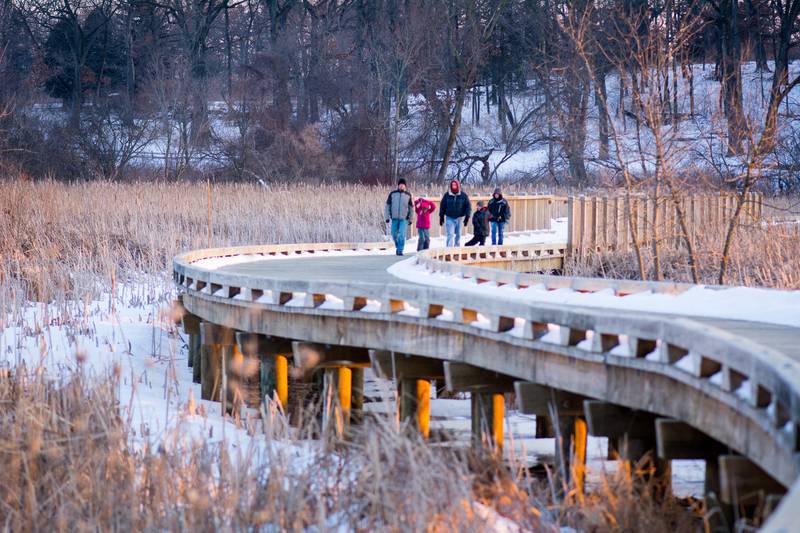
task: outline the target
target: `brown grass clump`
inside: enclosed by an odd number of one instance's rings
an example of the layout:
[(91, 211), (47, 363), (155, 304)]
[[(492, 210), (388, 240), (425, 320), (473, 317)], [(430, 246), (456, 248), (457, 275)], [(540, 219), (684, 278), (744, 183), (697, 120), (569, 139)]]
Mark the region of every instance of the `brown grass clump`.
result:
[(547, 482), (528, 478), (522, 469), (512, 470), (491, 455), (427, 444), (412, 433), (398, 432), (393, 421), (371, 417), (346, 443), (297, 447), (268, 440), (235, 453), (225, 446), (173, 436), (156, 443), (131, 439), (118, 410), (115, 378), (91, 383), (77, 373), (58, 383), (19, 369), (0, 378), (0, 505), (4, 528), (11, 531), (166, 530), (247, 530), (255, 528), (378, 531), (483, 531), (506, 520), (528, 531), (558, 532), (557, 523), (566, 523), (587, 531), (647, 530), (653, 533), (697, 529), (697, 514), (669, 500), (656, 504), (648, 495), (649, 488), (629, 473), (606, 480), (605, 485), (585, 498), (554, 504)]
[[(731, 251), (731, 260), (727, 272), (725, 285), (734, 285), (788, 289), (800, 289), (800, 224), (775, 224), (758, 227), (740, 226)], [(571, 275), (620, 279), (640, 279), (634, 252), (614, 252), (594, 255), (567, 265), (566, 274)], [(721, 244), (723, 237), (721, 233), (706, 230), (695, 237), (696, 258), (700, 284), (716, 285), (721, 257)], [(671, 244), (662, 246), (660, 256), (664, 280), (691, 283), (691, 272), (685, 248)], [(642, 249), (646, 265), (652, 265), (652, 250), (649, 246)], [(648, 274), (649, 279), (653, 278), (652, 269)]]
[(299, 459), (297, 449), (253, 448), (231, 457), (226, 447), (174, 438), (155, 445), (131, 440), (118, 413), (114, 380), (89, 383), (76, 374), (61, 384), (26, 374), (24, 368), (0, 378), (0, 488), (3, 528), (12, 531), (59, 530), (172, 530), (239, 530), (268, 527), (283, 531), (316, 528), (320, 530), (349, 530), (424, 531), (434, 525), (438, 531), (481, 531), (485, 526), (485, 513), (481, 513), (470, 489), (472, 476), (458, 452), (425, 445), (422, 441), (398, 433), (389, 426), (374, 420), (345, 447), (332, 454), (323, 447), (307, 447)]

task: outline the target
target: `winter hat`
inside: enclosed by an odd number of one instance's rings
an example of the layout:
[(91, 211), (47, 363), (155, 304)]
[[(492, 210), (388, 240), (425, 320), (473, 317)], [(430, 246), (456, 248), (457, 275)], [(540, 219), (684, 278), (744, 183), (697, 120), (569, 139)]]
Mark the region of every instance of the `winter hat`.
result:
[(501, 188), (500, 187), (496, 187), (494, 190), (493, 194), (502, 194)]
[(406, 185), (407, 183), (405, 178), (399, 178), (398, 183), (397, 181), (398, 186), (401, 185)]
[(480, 208), (484, 207), (485, 203), (481, 200), (477, 202), (477, 207)]

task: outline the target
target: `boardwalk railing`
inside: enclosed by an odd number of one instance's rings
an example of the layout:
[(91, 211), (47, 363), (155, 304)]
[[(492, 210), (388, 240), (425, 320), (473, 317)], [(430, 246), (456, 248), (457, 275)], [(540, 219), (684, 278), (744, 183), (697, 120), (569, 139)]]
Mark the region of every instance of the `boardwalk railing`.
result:
[[(597, 292), (610, 289), (616, 296), (621, 296), (643, 292), (649, 292), (665, 294), (678, 294), (693, 288), (693, 284), (662, 281), (645, 281), (576, 277), (536, 273), (562, 269), (567, 244), (535, 244), (508, 246), (447, 248), (422, 251), (417, 254), (416, 262), (432, 273), (446, 273), (466, 279), (473, 279), (480, 283), (493, 282), (500, 286), (509, 285), (523, 287), (541, 285), (548, 290), (563, 289), (570, 289), (581, 292)], [(725, 288), (707, 286), (705, 288)]]
[[(628, 199), (622, 196), (610, 197), (570, 197), (566, 199), (568, 223), (568, 250), (580, 256), (589, 251), (631, 251), (637, 242), (641, 247), (653, 242), (653, 238), (664, 245), (679, 246), (684, 236), (681, 226), (681, 217), (691, 239), (699, 232), (718, 231), (725, 229), (735, 211), (737, 199), (733, 194), (684, 195), (676, 200), (668, 195), (657, 199), (647, 196), (632, 196)], [(739, 223), (745, 225), (757, 224), (762, 218), (763, 196), (758, 193), (749, 193), (743, 205)]]

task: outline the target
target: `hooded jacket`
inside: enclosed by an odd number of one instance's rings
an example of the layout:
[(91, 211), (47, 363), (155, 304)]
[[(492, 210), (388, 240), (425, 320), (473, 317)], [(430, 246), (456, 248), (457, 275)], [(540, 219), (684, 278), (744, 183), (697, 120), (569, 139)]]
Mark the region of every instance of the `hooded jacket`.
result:
[(504, 223), (508, 221), (511, 217), (511, 211), (507, 200), (500, 194), (500, 198), (491, 198), (488, 203), (488, 209), (491, 216), (490, 219), (495, 222)]
[(430, 229), (430, 222), (431, 214), (436, 208), (435, 203), (427, 199), (419, 198), (414, 202), (415, 211), (417, 218), (416, 228), (421, 229)]
[(455, 193), (451, 190), (447, 191), (442, 198), (439, 211), (439, 219), (440, 225), (444, 223), (445, 217), (455, 218), (464, 217), (464, 225), (467, 225), (469, 219), (471, 214), (471, 207), (468, 195), (462, 191), (459, 183), (455, 179), (451, 184), (454, 182), (458, 184), (457, 191)]
[(489, 235), (489, 212), (487, 207), (481, 207), (476, 210), (473, 217), (473, 234), (477, 237), (485, 237)]

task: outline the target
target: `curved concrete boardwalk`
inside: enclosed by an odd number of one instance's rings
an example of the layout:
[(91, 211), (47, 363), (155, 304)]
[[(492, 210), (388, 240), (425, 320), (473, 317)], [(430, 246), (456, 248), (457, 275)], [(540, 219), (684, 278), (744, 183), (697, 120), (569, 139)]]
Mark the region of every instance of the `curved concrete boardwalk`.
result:
[[(407, 259), (413, 255), (408, 253), (402, 257), (394, 255), (374, 255), (309, 257), (286, 259), (268, 259), (242, 263), (221, 267), (217, 271), (258, 276), (284, 280), (296, 280), (335, 281), (342, 282), (353, 281), (370, 282), (386, 284), (395, 283), (412, 283), (391, 275), (386, 269), (400, 260)], [(800, 362), (800, 328), (759, 322), (697, 316), (692, 316), (690, 308), (683, 317), (690, 318), (696, 322), (720, 329), (781, 353)], [(670, 317), (677, 317), (677, 315), (660, 313), (655, 309), (652, 313)]]
[(236, 264), (219, 268), (218, 271), (223, 272), (260, 276), (284, 280), (295, 280), (312, 279), (316, 281), (338, 281), (342, 282), (353, 281), (372, 282), (386, 284), (395, 282), (400, 283), (408, 283), (392, 275), (386, 270), (393, 264), (404, 259), (408, 259), (412, 255), (399, 256), (393, 255), (371, 255), (349, 256), (309, 257), (290, 259), (269, 259)]

